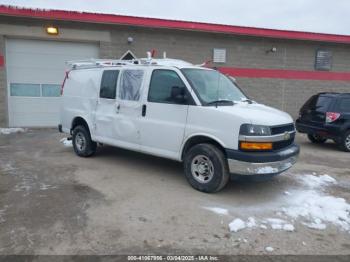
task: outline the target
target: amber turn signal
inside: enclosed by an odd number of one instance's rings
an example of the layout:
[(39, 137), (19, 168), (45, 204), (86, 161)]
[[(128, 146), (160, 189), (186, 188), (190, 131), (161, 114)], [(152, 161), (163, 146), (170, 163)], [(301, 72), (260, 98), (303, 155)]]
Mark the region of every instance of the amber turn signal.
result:
[(244, 150), (272, 150), (273, 146), (272, 143), (266, 143), (248, 142), (241, 142), (240, 147)]

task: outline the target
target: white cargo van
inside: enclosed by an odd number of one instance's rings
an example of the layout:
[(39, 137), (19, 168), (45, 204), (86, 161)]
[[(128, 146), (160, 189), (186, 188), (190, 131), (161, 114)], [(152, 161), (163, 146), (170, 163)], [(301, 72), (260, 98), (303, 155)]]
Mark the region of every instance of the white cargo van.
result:
[(295, 130), (292, 118), (286, 113), (250, 100), (240, 89), (234, 80), (215, 70), (193, 65), (184, 61), (169, 59), (141, 59), (133, 61), (103, 60), (79, 61), (70, 63), (71, 69), (67, 74), (62, 89), (62, 101), (60, 131), (71, 135), (75, 153), (82, 157), (88, 157), (94, 154), (98, 144), (106, 144), (183, 162), (185, 175), (188, 181), (195, 189), (205, 192), (217, 192), (227, 184), (230, 174), (249, 176), (272, 176), (287, 170), (296, 162), (300, 147), (294, 143)]

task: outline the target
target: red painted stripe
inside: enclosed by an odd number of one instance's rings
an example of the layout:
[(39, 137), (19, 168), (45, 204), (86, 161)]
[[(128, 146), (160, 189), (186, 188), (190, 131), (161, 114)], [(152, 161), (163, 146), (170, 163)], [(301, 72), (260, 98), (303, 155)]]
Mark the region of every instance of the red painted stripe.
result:
[(285, 79), (308, 80), (318, 80), (339, 81), (350, 81), (350, 72), (332, 72), (310, 71), (290, 70), (268, 69), (241, 68), (220, 67), (219, 71), (223, 73), (228, 74), (235, 77), (258, 78), (274, 78)]
[(315, 33), (281, 30), (265, 29), (249, 27), (232, 26), (226, 25), (182, 21), (137, 17), (116, 15), (89, 13), (83, 13), (72, 11), (48, 10), (39, 10), (24, 8), (17, 8), (8, 6), (0, 5), (0, 15), (26, 17), (47, 19), (54, 20), (62, 20), (111, 24), (118, 24), (159, 28), (179, 29), (211, 32), (253, 36), (274, 38), (293, 39), (343, 43), (350, 43), (350, 35), (339, 35)]
[(0, 67), (4, 67), (5, 63), (4, 56), (2, 55), (0, 55)]

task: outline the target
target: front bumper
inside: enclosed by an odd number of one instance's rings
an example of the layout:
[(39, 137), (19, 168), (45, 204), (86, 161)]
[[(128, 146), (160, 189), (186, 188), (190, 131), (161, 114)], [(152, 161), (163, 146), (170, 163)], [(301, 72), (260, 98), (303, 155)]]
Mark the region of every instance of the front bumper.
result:
[(228, 156), (228, 160), (229, 172), (232, 174), (249, 176), (252, 175), (272, 175), (279, 174), (285, 171), (293, 166), (297, 161), (300, 150), (299, 145), (293, 144), (287, 148), (274, 152), (246, 152), (231, 150), (226, 150)]

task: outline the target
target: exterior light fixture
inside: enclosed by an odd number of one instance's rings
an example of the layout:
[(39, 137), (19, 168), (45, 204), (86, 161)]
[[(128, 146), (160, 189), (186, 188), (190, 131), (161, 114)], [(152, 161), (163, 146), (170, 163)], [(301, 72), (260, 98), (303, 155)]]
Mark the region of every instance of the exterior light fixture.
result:
[(277, 52), (277, 48), (275, 47), (270, 48), (272, 49), (266, 50), (266, 54), (271, 53), (273, 53)]
[(133, 37), (128, 37), (127, 40), (128, 44), (132, 44), (134, 40)]
[(59, 33), (59, 31), (57, 27), (52, 26), (48, 26), (47, 28), (46, 26), (46, 33), (50, 35), (58, 35)]

